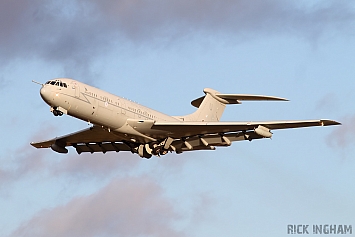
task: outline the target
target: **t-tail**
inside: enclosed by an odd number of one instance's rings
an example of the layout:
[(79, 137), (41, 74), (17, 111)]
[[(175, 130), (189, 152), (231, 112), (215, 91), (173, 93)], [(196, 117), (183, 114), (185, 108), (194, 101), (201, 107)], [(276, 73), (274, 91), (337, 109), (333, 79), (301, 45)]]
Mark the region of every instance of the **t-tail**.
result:
[(288, 101), (287, 99), (278, 97), (270, 96), (259, 95), (239, 94), (222, 94), (214, 89), (206, 88), (203, 90), (206, 95), (192, 101), (191, 103), (194, 107), (198, 108), (194, 113), (184, 116), (174, 116), (183, 121), (194, 121), (211, 122), (220, 121), (222, 115), (227, 104), (241, 104), (241, 101)]

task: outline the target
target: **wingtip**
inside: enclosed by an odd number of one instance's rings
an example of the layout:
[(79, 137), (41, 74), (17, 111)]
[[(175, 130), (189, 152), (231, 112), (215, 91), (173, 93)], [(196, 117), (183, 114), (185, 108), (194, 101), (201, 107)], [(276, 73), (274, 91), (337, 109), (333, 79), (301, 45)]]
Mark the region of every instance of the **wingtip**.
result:
[(269, 96), (264, 96), (266, 97), (270, 97), (266, 100), (277, 101), (291, 101), (289, 99), (281, 97)]
[(263, 96), (268, 99), (266, 100), (277, 101), (291, 101), (289, 99), (281, 97), (271, 96)]
[(321, 125), (324, 126), (340, 125), (343, 125), (339, 122), (334, 120), (333, 120), (324, 119), (320, 120)]

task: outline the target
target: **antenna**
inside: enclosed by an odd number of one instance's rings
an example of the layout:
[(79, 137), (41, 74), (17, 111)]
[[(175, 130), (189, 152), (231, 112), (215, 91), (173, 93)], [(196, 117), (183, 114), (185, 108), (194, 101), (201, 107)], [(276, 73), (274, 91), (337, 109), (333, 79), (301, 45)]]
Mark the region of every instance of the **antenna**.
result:
[(32, 82), (43, 86), (43, 84), (39, 82), (32, 80)]

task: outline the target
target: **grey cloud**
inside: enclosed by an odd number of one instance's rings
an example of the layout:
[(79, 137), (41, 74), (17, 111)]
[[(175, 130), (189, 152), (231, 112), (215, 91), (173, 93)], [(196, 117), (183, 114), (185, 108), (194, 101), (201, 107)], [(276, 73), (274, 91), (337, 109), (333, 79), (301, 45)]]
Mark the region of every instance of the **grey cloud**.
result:
[(17, 1), (4, 1), (0, 2), (0, 13), (1, 17), (0, 30), (0, 61), (1, 65), (5, 65), (15, 59), (32, 60), (39, 59), (49, 63), (53, 63), (62, 66), (66, 76), (77, 76), (74, 74), (79, 74), (89, 77), (93, 73), (90, 67), (93, 59), (105, 52), (106, 46), (112, 37), (110, 37), (111, 31), (101, 32), (104, 26), (98, 25), (93, 17), (88, 13), (83, 12), (85, 9), (68, 1), (61, 2), (60, 6), (56, 1), (48, 1), (40, 0), (29, 2), (25, 0)]
[(355, 143), (355, 129), (354, 125), (355, 121), (355, 115), (351, 115), (339, 120), (342, 122), (342, 125), (333, 130), (333, 131), (327, 138), (327, 140), (328, 144), (334, 147), (344, 148), (350, 145), (354, 145)]
[[(19, 146), (4, 152), (0, 157), (3, 163), (0, 169), (0, 186), (23, 180), (34, 174), (41, 174), (45, 175), (49, 178), (53, 177), (64, 176), (74, 180), (83, 178), (98, 179), (106, 178), (117, 173), (126, 174), (140, 165), (144, 161), (136, 154), (131, 154), (131, 152), (118, 152), (96, 153), (92, 154), (88, 153), (77, 154), (74, 148), (68, 146), (69, 154), (57, 154), (49, 148), (41, 149), (37, 149), (31, 146), (30, 142), (43, 140), (49, 137), (42, 134), (58, 134), (58, 126), (47, 124), (49, 125), (42, 125), (40, 130), (29, 138), (24, 139), (28, 141)], [(153, 168), (159, 170), (159, 173), (167, 176), (173, 173), (180, 173), (187, 161), (191, 159), (190, 152), (182, 155), (170, 154), (158, 161), (160, 166)], [(151, 159), (158, 159), (156, 156)]]
[[(74, 148), (69, 148), (69, 154), (57, 154), (49, 148), (45, 149), (37, 149), (28, 144), (32, 141), (38, 141), (43, 140), (43, 134), (53, 134), (57, 133), (57, 126), (47, 125), (42, 127), (40, 132), (36, 133), (32, 137), (28, 139), (28, 143), (23, 144), (19, 147), (10, 150), (4, 153), (2, 159), (4, 164), (0, 169), (0, 185), (16, 182), (26, 178), (34, 174), (43, 174), (50, 178), (60, 176), (65, 176), (66, 178), (79, 179), (83, 178), (97, 179), (106, 178), (110, 175), (120, 173), (125, 174), (141, 164), (142, 160), (138, 155), (127, 152), (107, 152), (106, 154), (100, 153), (85, 153), (78, 155)], [(179, 156), (175, 154), (170, 154), (162, 159), (161, 158), (159, 167), (156, 167), (161, 174), (168, 175), (172, 173), (179, 173), (183, 168), (185, 164), (189, 159), (189, 153)], [(151, 159), (159, 159), (155, 157)]]
[(15, 151), (11, 151), (14, 157), (12, 160), (11, 168), (0, 168), (0, 184), (8, 184), (24, 179), (30, 175), (37, 174), (41, 174), (48, 175), (49, 178), (56, 176), (64, 176), (72, 178), (81, 178), (83, 177), (97, 179), (108, 177), (108, 175), (121, 171), (129, 171), (139, 164), (140, 158), (126, 153), (122, 153), (118, 154), (114, 153), (104, 154), (87, 154), (77, 155), (73, 150), (71, 154), (67, 155), (59, 161), (53, 159), (53, 155), (56, 153), (49, 153), (43, 150), (38, 150), (32, 147), (29, 144)]
[[(3, 154), (2, 161), (4, 164), (0, 169), (0, 185), (6, 184), (8, 185), (13, 182), (15, 182), (25, 177), (30, 174), (38, 173), (47, 169), (49, 164), (49, 160), (46, 160), (45, 153), (42, 151), (38, 151), (29, 144), (29, 142), (18, 147)], [(41, 134), (45, 133), (49, 131), (55, 131), (57, 128), (50, 126), (43, 126), (41, 131), (31, 137), (28, 141), (34, 141), (42, 139)]]
[(5, 88), (8, 84), (8, 83), (3, 76), (0, 76), (0, 91)]
[(337, 96), (333, 93), (329, 93), (320, 98), (316, 104), (315, 108), (316, 110), (333, 111), (337, 109), (338, 100)]
[(217, 203), (216, 199), (215, 199), (213, 194), (205, 192), (204, 193), (200, 193), (197, 197), (197, 200), (194, 206), (193, 215), (192, 220), (194, 220), (194, 224), (198, 224), (204, 221), (211, 216), (208, 215), (209, 210), (210, 212), (209, 208), (205, 208), (208, 207), (215, 206)]
[(44, 158), (44, 153), (35, 153), (34, 151), (30, 151), (23, 147), (15, 151), (10, 151), (2, 157), (2, 161), (4, 164), (0, 169), (0, 185), (9, 185), (13, 182), (15, 182), (24, 178), (29, 174), (37, 173), (44, 170), (46, 167), (46, 162)]
[(99, 153), (91, 154), (85, 154), (77, 155), (74, 150), (72, 150), (73, 154), (69, 155), (58, 164), (52, 167), (51, 168), (51, 175), (61, 175), (65, 174), (74, 177), (94, 177), (99, 178), (106, 177), (111, 173), (119, 171), (128, 171), (134, 169), (134, 167), (138, 166), (141, 160), (138, 156), (123, 152), (120, 153), (110, 152), (106, 154)]
[(175, 209), (172, 200), (167, 199), (164, 195), (162, 188), (146, 177), (140, 177), (136, 178), (115, 179), (105, 187), (92, 195), (76, 198), (64, 205), (56, 207), (51, 210), (46, 210), (42, 211), (21, 226), (10, 235), (12, 236), (114, 236), (184, 236), (183, 234), (172, 227), (175, 221), (179, 221), (182, 217)]
[[(74, 149), (70, 149), (69, 153), (58, 160), (58, 158), (54, 159), (52, 157), (58, 155), (49, 149), (36, 149), (27, 143), (19, 147), (4, 154), (3, 161), (7, 165), (0, 167), (0, 185), (16, 182), (22, 179), (26, 179), (29, 175), (38, 174), (48, 175), (49, 177), (66, 175), (66, 177), (77, 178), (85, 177), (96, 178), (100, 178), (105, 177), (116, 172), (130, 170), (139, 164), (140, 160), (138, 156), (127, 153), (117, 153), (113, 152), (105, 154), (100, 153), (90, 154), (84, 154), (78, 155)], [(47, 131), (55, 132), (57, 128), (50, 126), (42, 127), (41, 132), (33, 135), (28, 141), (36, 141), (44, 139), (42, 133), (48, 133)]]
[(66, 69), (71, 68), (83, 72), (90, 68), (91, 62), (96, 58), (105, 54), (110, 48), (118, 45), (123, 42), (133, 42), (137, 44), (164, 44), (184, 37), (202, 34), (208, 37), (215, 37), (228, 35), (236, 39), (241, 38), (245, 35), (274, 34), (295, 34), (307, 38), (317, 38), (330, 29), (342, 30), (346, 33), (354, 21), (354, 9), (350, 2), (328, 1), (320, 1), (319, 5), (306, 7), (291, 1), (271, 0), (259, 0), (255, 1), (241, 0), (233, 1), (229, 0), (215, 1), (209, 0), (151, 1), (135, 0), (103, 1), (93, 0), (85, 1), (81, 0), (71, 1), (53, 1), (37, 0), (29, 2), (25, 0), (0, 2), (0, 48), (1, 58), (4, 62), (19, 57), (27, 59), (39, 58), (43, 60), (63, 64)]
[(91, 0), (98, 12), (112, 28), (124, 33), (128, 38), (139, 40), (148, 40), (152, 38), (170, 38), (179, 37), (189, 34), (193, 34), (197, 32), (205, 32), (209, 34), (224, 33), (231, 33), (235, 34), (244, 33), (259, 33), (257, 32), (270, 33), (280, 32), (291, 33), (295, 32), (309, 34), (315, 32), (319, 33), (325, 30), (329, 27), (339, 26), (344, 23), (352, 23), (354, 19), (354, 11), (348, 4), (340, 3), (337, 1), (326, 1), (321, 4), (310, 7), (301, 6), (294, 2), (275, 0), (260, 0), (254, 1), (240, 0), (234, 1), (228, 0), (216, 1), (206, 0), (154, 1), (146, 1), (140, 0), (130, 1), (126, 0), (116, 1), (103, 1)]

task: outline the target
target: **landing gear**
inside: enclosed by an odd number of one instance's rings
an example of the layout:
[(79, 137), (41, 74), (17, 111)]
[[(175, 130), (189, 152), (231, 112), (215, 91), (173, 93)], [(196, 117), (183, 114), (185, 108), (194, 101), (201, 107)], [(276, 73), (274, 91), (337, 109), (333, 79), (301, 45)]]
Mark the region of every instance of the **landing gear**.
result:
[(58, 110), (57, 107), (53, 107), (52, 109), (51, 107), (52, 112), (54, 115), (55, 116), (62, 116), (63, 114), (63, 112)]
[(174, 140), (174, 139), (169, 137), (164, 140), (162, 140), (159, 144), (158, 142), (146, 143), (138, 143), (134, 142), (122, 141), (123, 143), (129, 147), (130, 147), (132, 153), (138, 154), (141, 158), (146, 158), (148, 159), (152, 157), (152, 155), (159, 157), (162, 155), (166, 155), (169, 151), (171, 152), (173, 151), (178, 152), (175, 147), (171, 145)]
[(54, 117), (55, 116), (62, 116), (63, 114), (64, 113), (58, 110), (53, 110)]

